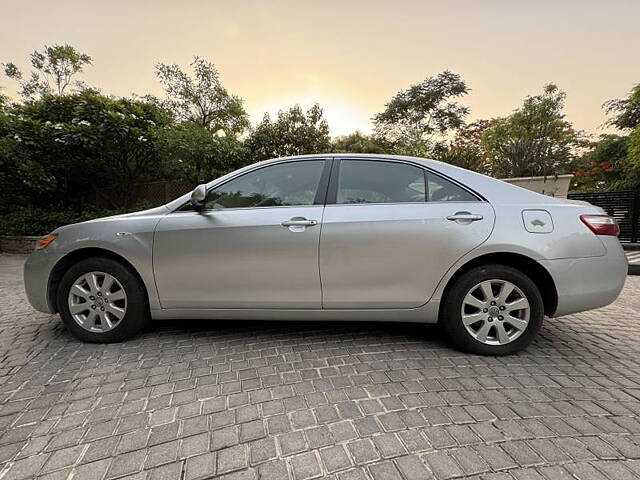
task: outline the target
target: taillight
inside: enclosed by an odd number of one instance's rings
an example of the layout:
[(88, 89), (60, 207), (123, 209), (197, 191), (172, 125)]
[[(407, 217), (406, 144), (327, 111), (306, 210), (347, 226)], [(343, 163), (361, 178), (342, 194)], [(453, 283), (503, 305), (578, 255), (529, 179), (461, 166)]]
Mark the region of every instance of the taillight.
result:
[(615, 218), (607, 215), (581, 215), (580, 218), (585, 225), (593, 232), (597, 235), (619, 236), (620, 230)]

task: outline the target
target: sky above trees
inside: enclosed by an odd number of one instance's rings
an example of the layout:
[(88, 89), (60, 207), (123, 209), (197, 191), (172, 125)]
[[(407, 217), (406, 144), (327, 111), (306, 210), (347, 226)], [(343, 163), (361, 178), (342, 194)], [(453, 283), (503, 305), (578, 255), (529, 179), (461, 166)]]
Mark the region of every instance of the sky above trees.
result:
[[(600, 134), (606, 118), (601, 106), (608, 99), (625, 97), (640, 77), (638, 22), (640, 18), (640, 3), (636, 0), (540, 0), (535, 2), (504, 0), (441, 2), (399, 0), (392, 2), (354, 1), (184, 1), (165, 0), (92, 2), (71, 0), (57, 2), (6, 0), (0, 10), (6, 20), (0, 30), (0, 62), (15, 61), (19, 68), (28, 70), (26, 54), (46, 44), (70, 43), (94, 59), (82, 76), (83, 81), (111, 95), (161, 94), (154, 67), (159, 62), (187, 65), (195, 54), (215, 63), (225, 86), (245, 100), (245, 107), (255, 125), (264, 114), (299, 103), (306, 108), (317, 102), (323, 107), (333, 136), (372, 128), (371, 119), (398, 90), (446, 69), (460, 73), (471, 89), (464, 102), (470, 109), (468, 121), (507, 115), (521, 104), (523, 97), (539, 92), (543, 85), (552, 81), (567, 92), (566, 115), (576, 128)], [(5, 78), (0, 81), (5, 93), (17, 97), (16, 85)]]

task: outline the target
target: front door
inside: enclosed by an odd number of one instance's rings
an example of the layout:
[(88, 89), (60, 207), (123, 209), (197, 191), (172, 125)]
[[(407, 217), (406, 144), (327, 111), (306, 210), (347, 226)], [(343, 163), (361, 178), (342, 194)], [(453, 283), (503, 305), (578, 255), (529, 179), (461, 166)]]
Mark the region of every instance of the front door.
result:
[(253, 308), (290, 308), (321, 309), (321, 291), (318, 264), (318, 249), (324, 199), (321, 185), (329, 173), (325, 169), (325, 160), (310, 159), (269, 165), (246, 173), (210, 190), (203, 209), (199, 211), (189, 209), (169, 214), (158, 223), (154, 239), (153, 261), (155, 277), (162, 308), (222, 309)]
[(427, 302), (445, 273), (458, 259), (488, 238), (494, 224), (494, 213), (491, 206), (460, 186), (419, 166), (401, 162), (353, 159), (335, 161), (323, 221), (320, 251), (320, 269), (323, 291), (323, 309), (364, 309), (415, 308)]

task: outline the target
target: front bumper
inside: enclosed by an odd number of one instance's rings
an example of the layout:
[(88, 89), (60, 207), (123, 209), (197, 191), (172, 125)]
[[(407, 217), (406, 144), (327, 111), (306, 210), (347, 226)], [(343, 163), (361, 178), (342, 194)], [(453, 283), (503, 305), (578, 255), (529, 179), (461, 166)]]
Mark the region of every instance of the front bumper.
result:
[(27, 298), (30, 304), (37, 310), (42, 312), (51, 314), (56, 313), (56, 307), (49, 302), (49, 294), (48, 294), (50, 274), (58, 259), (58, 256), (53, 255), (46, 250), (34, 251), (27, 259), (24, 265), (24, 282)]
[(549, 272), (553, 278), (556, 286), (558, 297), (558, 302), (554, 317), (561, 316), (606, 306), (616, 300), (624, 285), (628, 269), (628, 263), (617, 237), (599, 236), (606, 248), (606, 255), (595, 257), (546, 260), (540, 262)]

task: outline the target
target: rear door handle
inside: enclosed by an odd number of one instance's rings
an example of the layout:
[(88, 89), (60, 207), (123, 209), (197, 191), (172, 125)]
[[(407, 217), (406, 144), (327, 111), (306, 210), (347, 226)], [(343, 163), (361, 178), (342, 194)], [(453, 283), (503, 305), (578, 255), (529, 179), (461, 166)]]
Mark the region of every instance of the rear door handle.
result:
[(478, 221), (483, 219), (483, 215), (473, 214), (466, 212), (458, 212), (453, 215), (445, 217), (450, 221), (471, 222)]
[(300, 219), (292, 219), (290, 220), (284, 221), (280, 224), (284, 227), (299, 226), (313, 226), (317, 225), (318, 222), (316, 220)]

